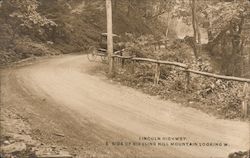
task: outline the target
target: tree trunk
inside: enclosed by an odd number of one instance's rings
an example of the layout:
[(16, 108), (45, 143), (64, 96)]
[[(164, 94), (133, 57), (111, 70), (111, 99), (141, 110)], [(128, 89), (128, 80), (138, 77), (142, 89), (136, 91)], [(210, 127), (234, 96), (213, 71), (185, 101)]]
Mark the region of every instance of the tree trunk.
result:
[(167, 24), (166, 35), (165, 33), (167, 39), (168, 36), (169, 30), (169, 27), (171, 19), (170, 16), (171, 18), (171, 12), (168, 12), (168, 16), (167, 20), (168, 20)]
[(198, 43), (196, 47), (198, 56), (201, 52), (201, 48), (202, 50), (201, 45), (201, 35), (199, 26), (199, 22), (197, 21), (199, 21), (197, 15), (195, 14), (196, 29), (197, 33), (197, 41)]
[(201, 44), (201, 35), (198, 22), (198, 17), (197, 16), (195, 17), (196, 21), (195, 20), (196, 24), (197, 38), (198, 44)]
[(132, 1), (133, 0), (128, 0), (128, 2), (127, 15), (129, 18), (132, 7), (131, 9), (131, 7), (132, 3), (131, 5)]
[(231, 23), (230, 32), (232, 48), (232, 55), (231, 60), (233, 60), (233, 66), (232, 64), (233, 69), (232, 71), (232, 75), (237, 76), (239, 77), (244, 76), (244, 56), (243, 50), (245, 41), (243, 36), (242, 35), (242, 27), (244, 23), (244, 19), (243, 17), (241, 22), (237, 24)]
[(192, 13), (192, 22), (194, 37), (194, 45), (193, 49), (195, 57), (198, 58), (197, 43), (197, 28), (196, 24), (197, 26), (196, 19), (196, 0), (190, 0), (191, 7)]

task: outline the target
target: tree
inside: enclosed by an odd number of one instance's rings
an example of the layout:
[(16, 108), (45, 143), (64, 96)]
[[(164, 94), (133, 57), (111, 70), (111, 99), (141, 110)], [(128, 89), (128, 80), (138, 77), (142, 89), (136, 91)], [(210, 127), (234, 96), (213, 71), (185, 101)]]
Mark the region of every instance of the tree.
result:
[[(249, 2), (244, 3), (243, 1), (235, 1), (231, 2), (217, 2), (216, 5), (212, 4), (208, 5), (205, 11), (207, 18), (209, 22), (208, 28), (209, 30), (210, 38), (208, 46), (210, 52), (214, 52), (216, 50), (221, 53), (215, 55), (221, 55), (224, 62), (222, 60), (222, 69), (225, 74), (229, 75), (240, 76), (244, 75), (244, 68), (243, 64), (244, 59), (243, 52), (246, 40), (246, 38), (250, 34), (245, 34), (241, 31), (243, 31), (243, 26), (245, 22), (246, 15), (245, 14), (249, 7)], [(220, 51), (217, 49), (220, 48)]]
[(6, 23), (11, 23), (12, 28), (13, 32), (14, 30), (13, 39), (15, 39), (15, 35), (18, 34), (18, 31), (23, 30), (28, 30), (27, 33), (31, 34), (32, 32), (41, 35), (47, 31), (44, 30), (54, 30), (57, 25), (54, 21), (50, 20), (45, 17), (40, 15), (37, 11), (38, 6), (39, 4), (37, 0), (4, 0), (2, 3), (1, 11), (5, 14), (1, 16), (4, 16)]
[(196, 58), (198, 57), (197, 42), (198, 25), (197, 21), (196, 8), (196, 0), (190, 0), (190, 4), (192, 12), (192, 22), (194, 37), (193, 36), (194, 42), (194, 53)]

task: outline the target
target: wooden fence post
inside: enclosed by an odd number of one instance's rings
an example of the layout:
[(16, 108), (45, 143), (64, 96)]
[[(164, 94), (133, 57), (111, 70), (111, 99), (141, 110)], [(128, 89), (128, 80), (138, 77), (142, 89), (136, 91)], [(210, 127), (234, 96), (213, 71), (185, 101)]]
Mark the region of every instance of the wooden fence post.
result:
[(133, 74), (135, 71), (135, 63), (136, 61), (132, 59), (131, 60), (130, 72)]
[(116, 58), (112, 56), (111, 59), (112, 57), (113, 63), (113, 69), (112, 76), (114, 77), (116, 73), (117, 65), (118, 65), (117, 58)]
[(132, 58), (130, 59), (132, 64), (131, 65), (130, 70), (132, 74), (135, 73), (135, 66), (136, 60), (132, 59), (135, 58), (135, 55), (132, 55)]
[(154, 84), (155, 85), (157, 85), (159, 83), (160, 75), (160, 63), (156, 63), (155, 71)]
[(123, 57), (121, 62), (123, 63), (121, 63), (122, 69), (124, 68), (125, 60)]
[(243, 91), (243, 95), (242, 106), (242, 110), (244, 118), (246, 118), (248, 114), (248, 84), (246, 81), (244, 84)]
[(190, 77), (189, 67), (188, 67), (184, 70), (186, 70), (186, 82), (185, 91), (187, 92), (189, 90), (190, 86), (190, 79), (191, 75)]

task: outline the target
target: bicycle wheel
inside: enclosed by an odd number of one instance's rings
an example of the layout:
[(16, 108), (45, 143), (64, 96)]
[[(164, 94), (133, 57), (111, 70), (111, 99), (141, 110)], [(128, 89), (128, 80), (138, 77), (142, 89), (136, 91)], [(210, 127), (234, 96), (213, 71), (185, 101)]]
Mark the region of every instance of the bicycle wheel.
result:
[(96, 48), (91, 46), (88, 50), (88, 52), (87, 56), (90, 62), (91, 60), (91, 62), (95, 61), (95, 60), (97, 56), (97, 52)]

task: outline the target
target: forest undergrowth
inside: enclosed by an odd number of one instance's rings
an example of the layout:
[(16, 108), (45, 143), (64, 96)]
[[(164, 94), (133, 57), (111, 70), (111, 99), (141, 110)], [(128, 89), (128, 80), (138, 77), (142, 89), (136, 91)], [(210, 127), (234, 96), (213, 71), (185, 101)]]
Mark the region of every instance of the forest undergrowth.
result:
[[(122, 69), (120, 62), (116, 62), (116, 72), (113, 79), (127, 86), (142, 90), (143, 92), (154, 96), (158, 96), (163, 99), (170, 100), (180, 103), (186, 106), (195, 108), (212, 115), (214, 115), (219, 118), (234, 119), (243, 119), (242, 108), (242, 102), (244, 98), (243, 89), (244, 83), (233, 81), (228, 81), (192, 74), (188, 91), (185, 86), (187, 81), (185, 72), (178, 67), (161, 65), (159, 84), (155, 85), (154, 82), (154, 75), (155, 65), (151, 63), (140, 62), (136, 62), (134, 68), (134, 73), (131, 73), (131, 61), (125, 61), (125, 65)], [(219, 73), (213, 69), (208, 55), (204, 55), (197, 59), (194, 56), (190, 47), (184, 43), (179, 41), (173, 41), (168, 43), (167, 48), (155, 50), (154, 46), (148, 45), (150, 37), (144, 37), (139, 38), (135, 43), (134, 40), (129, 40), (133, 42), (126, 43), (127, 52), (123, 55), (133, 55), (139, 57), (164, 60), (178, 62), (187, 64), (191, 69), (213, 73)], [(250, 103), (248, 98), (248, 104)], [(248, 120), (250, 118), (248, 114)]]

